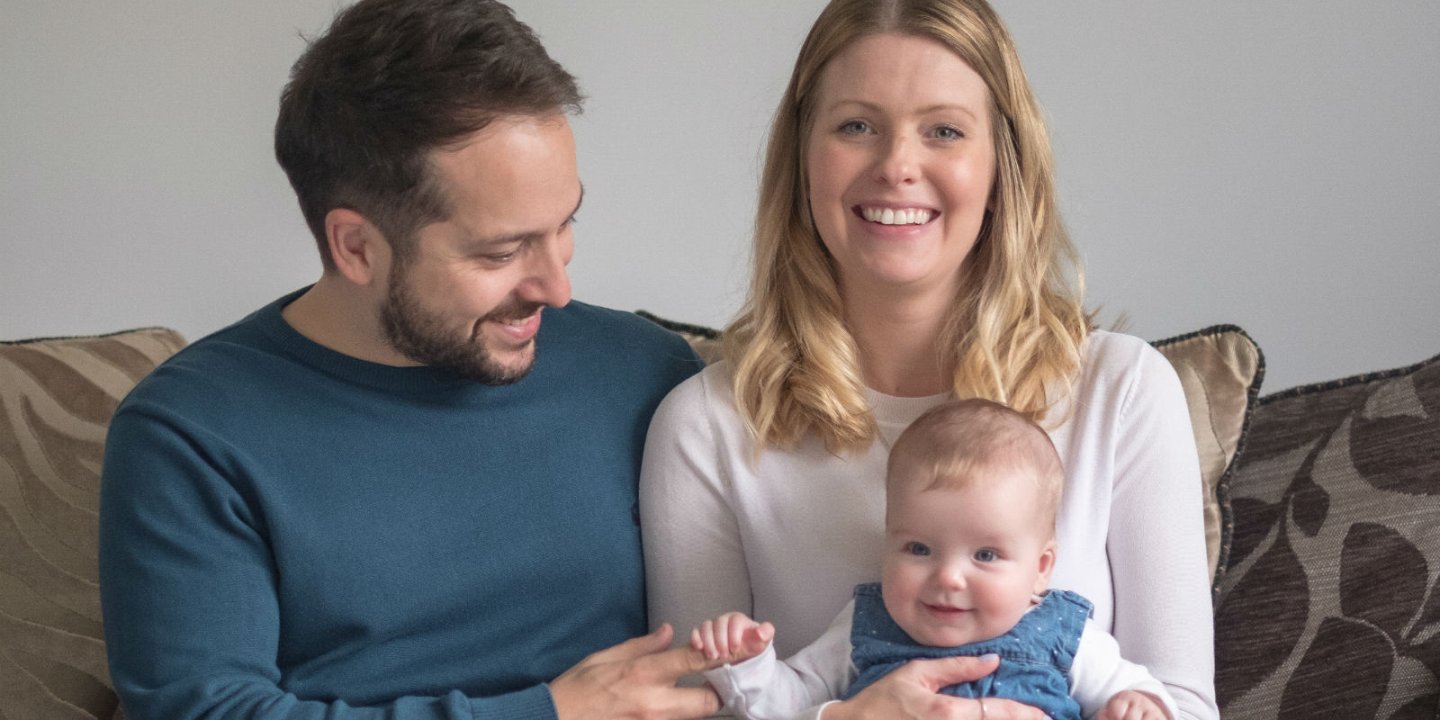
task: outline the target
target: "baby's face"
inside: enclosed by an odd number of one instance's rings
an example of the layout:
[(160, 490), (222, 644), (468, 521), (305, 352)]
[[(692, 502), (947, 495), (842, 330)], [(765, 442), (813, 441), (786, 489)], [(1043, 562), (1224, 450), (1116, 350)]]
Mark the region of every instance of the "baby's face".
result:
[(963, 489), (906, 490), (906, 482), (888, 496), (886, 545), (882, 591), (885, 606), (898, 625), (917, 642), (927, 646), (949, 647), (994, 638), (1011, 629), (1030, 606), (1032, 596), (1046, 589), (1055, 557), (1054, 530), (1039, 518), (1041, 505), (1029, 478), (1007, 478), (995, 473)]

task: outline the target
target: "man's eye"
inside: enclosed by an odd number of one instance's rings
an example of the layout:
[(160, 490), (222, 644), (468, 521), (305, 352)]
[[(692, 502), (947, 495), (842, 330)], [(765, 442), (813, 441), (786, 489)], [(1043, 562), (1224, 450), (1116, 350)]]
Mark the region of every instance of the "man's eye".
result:
[(905, 553), (916, 556), (929, 556), (931, 553), (930, 548), (925, 544), (917, 542), (908, 542), (905, 547)]
[(974, 555), (974, 557), (977, 561), (986, 563), (995, 561), (998, 557), (994, 550), (990, 549), (980, 549)]

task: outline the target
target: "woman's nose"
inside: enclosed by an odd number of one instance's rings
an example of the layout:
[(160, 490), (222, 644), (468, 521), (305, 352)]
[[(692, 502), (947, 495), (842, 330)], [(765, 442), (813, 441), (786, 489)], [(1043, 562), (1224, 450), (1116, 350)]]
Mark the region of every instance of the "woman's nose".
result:
[(917, 179), (919, 162), (918, 155), (921, 149), (915, 139), (902, 135), (896, 135), (881, 147), (881, 154), (877, 161), (877, 179), (884, 185), (903, 185), (912, 183)]

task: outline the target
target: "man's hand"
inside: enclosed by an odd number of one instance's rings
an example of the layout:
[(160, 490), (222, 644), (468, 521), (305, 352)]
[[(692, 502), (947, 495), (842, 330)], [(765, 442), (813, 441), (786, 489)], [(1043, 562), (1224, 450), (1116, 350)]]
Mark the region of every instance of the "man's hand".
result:
[(900, 720), (1044, 720), (1045, 714), (1036, 708), (1008, 700), (991, 698), (982, 701), (942, 695), (937, 692), (943, 687), (980, 678), (990, 674), (998, 667), (998, 658), (989, 656), (985, 658), (956, 657), (928, 660), (913, 660), (866, 688), (850, 700), (824, 707), (822, 720), (845, 720), (869, 718), (886, 718)]
[(708, 660), (721, 660), (727, 663), (739, 663), (761, 654), (769, 645), (774, 636), (774, 627), (770, 622), (758, 623), (743, 613), (730, 611), (712, 620), (707, 620), (691, 633), (691, 647), (703, 653)]
[(559, 720), (676, 720), (707, 717), (721, 708), (719, 699), (710, 688), (676, 688), (676, 682), (680, 677), (706, 669), (708, 665), (703, 653), (686, 646), (667, 651), (674, 633), (667, 623), (651, 633), (592, 654), (551, 682), (549, 686)]
[(1169, 720), (1168, 713), (1159, 701), (1147, 693), (1130, 690), (1125, 690), (1112, 695), (1100, 713), (1096, 715), (1096, 720)]

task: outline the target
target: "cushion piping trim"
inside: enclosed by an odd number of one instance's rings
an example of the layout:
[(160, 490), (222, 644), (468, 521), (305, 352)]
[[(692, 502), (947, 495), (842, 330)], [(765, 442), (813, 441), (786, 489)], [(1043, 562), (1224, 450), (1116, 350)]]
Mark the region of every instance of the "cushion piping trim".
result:
[(1413, 373), (1433, 363), (1440, 362), (1440, 354), (1413, 364), (1387, 370), (1366, 372), (1342, 378), (1297, 386), (1273, 393), (1260, 398), (1260, 405), (1266, 405), (1270, 403), (1300, 396), (1343, 388), (1401, 376)]
[(15, 346), (45, 342), (100, 339), (140, 332), (153, 331), (162, 331), (180, 335), (180, 333), (172, 328), (161, 326), (146, 326), (98, 334), (26, 338), (17, 340), (0, 340), (0, 346)]
[(664, 328), (673, 332), (683, 333), (697, 336), (711, 340), (720, 338), (721, 331), (713, 328), (666, 319), (644, 310), (636, 310), (635, 314)]

